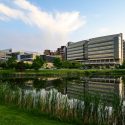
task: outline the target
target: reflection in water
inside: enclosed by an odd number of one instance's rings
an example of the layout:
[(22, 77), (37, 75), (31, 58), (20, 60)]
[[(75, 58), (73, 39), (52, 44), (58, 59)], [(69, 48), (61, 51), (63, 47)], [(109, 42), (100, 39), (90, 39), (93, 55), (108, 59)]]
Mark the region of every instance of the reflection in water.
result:
[(114, 95), (120, 96), (121, 98), (125, 99), (125, 86), (121, 77), (102, 76), (98, 77), (97, 76), (89, 78), (85, 77), (80, 80), (73, 80), (68, 82), (67, 91), (67, 95), (68, 93), (69, 97), (77, 98), (81, 96), (83, 96), (87, 93), (88, 95), (88, 93), (92, 95), (97, 95), (101, 96), (104, 100), (111, 101), (112, 101)]
[[(119, 96), (124, 99), (125, 99), (125, 93), (124, 78), (119, 77), (103, 76), (97, 76), (89, 78), (87, 77), (76, 78), (78, 79), (70, 78), (45, 78), (41, 77), (33, 79), (17, 79), (19, 78), (11, 79), (6, 79), (0, 80), (0, 89), (2, 90), (0, 93), (0, 99), (2, 103), (13, 104), (17, 105), (22, 108), (30, 111), (33, 109), (43, 112), (47, 113), (51, 116), (56, 118), (63, 119), (69, 121), (76, 121), (76, 123), (86, 124), (105, 125), (124, 125), (125, 121), (125, 105), (119, 97)], [(98, 95), (102, 97), (102, 99), (98, 98), (95, 96), (89, 96), (87, 95), (88, 93), (92, 95)], [(105, 99), (112, 102), (107, 105), (103, 99)], [(80, 96), (84, 97), (84, 100), (74, 99), (75, 98), (79, 98)], [(9, 83), (9, 85), (7, 84), (3, 84), (5, 83)], [(114, 94), (116, 95), (114, 99)], [(66, 97), (68, 95), (70, 98)], [(67, 94), (67, 95), (63, 95), (63, 94)], [(20, 87), (15, 87), (18, 86)]]
[(60, 92), (64, 94), (66, 94), (71, 98), (75, 98), (84, 97), (86, 93), (88, 94), (96, 95), (94, 94), (101, 96), (104, 100), (111, 101), (114, 95), (114, 94), (119, 96), (124, 99), (125, 99), (125, 84), (123, 83), (125, 78), (120, 77), (106, 76), (95, 76), (90, 78), (88, 77), (74, 78), (76, 79), (72, 78), (64, 78), (48, 77), (30, 78), (20, 78), (6, 79), (2, 79), (1, 82), (6, 82), (12, 85), (12, 86), (17, 85), (21, 88), (26, 89), (32, 89), (37, 88), (35, 89), (39, 90), (43, 88), (47, 90), (49, 90), (53, 88), (57, 89)]

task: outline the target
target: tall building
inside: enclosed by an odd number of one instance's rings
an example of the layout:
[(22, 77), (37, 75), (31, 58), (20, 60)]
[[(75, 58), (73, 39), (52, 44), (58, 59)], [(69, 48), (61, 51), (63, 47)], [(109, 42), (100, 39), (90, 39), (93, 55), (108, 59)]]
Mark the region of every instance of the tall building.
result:
[(62, 60), (66, 60), (66, 56), (67, 50), (66, 46), (62, 46), (59, 48), (57, 48), (56, 53), (58, 55), (60, 55)]
[(83, 40), (85, 41), (80, 41), (75, 43), (71, 42), (68, 43), (67, 50), (67, 60), (72, 61), (85, 62), (83, 61), (87, 60), (87, 45), (88, 41), (87, 41)]
[(125, 61), (125, 41), (123, 39), (123, 61)]
[(123, 41), (122, 34), (114, 34), (116, 35), (112, 35), (100, 37), (90, 39), (88, 43), (88, 59), (87, 63), (92, 64), (101, 65), (105, 64), (104, 65), (108, 64), (111, 65), (115, 65), (119, 64), (121, 65), (123, 61)]
[(84, 40), (79, 42), (73, 43), (68, 44), (67, 49), (67, 60), (72, 60), (81, 62), (85, 64), (90, 64), (94, 66), (96, 65), (99, 66), (106, 66), (106, 65), (110, 66), (121, 65), (123, 61), (123, 38), (121, 33), (119, 34), (117, 34), (105, 36), (94, 38), (88, 40)]

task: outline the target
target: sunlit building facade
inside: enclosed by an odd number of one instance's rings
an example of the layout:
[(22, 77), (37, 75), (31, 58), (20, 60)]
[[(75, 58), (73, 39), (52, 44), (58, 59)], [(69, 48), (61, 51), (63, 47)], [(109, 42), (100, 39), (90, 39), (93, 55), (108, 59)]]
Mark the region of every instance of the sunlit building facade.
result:
[(70, 60), (82, 62), (82, 63), (87, 64), (101, 66), (106, 66), (106, 65), (110, 66), (121, 65), (123, 62), (123, 40), (122, 33), (119, 34), (117, 34), (105, 36), (94, 38), (87, 40), (82, 41), (74, 43), (72, 43), (68, 44), (67, 49), (67, 60), (71, 61)]
[(87, 45), (88, 41), (78, 41), (80, 42), (72, 43), (74, 42), (69, 42), (67, 48), (67, 60), (72, 61), (85, 62), (83, 61), (87, 60)]
[(89, 40), (88, 45), (88, 58), (87, 63), (91, 64), (102, 65), (115, 65), (119, 64), (121, 65), (123, 61), (123, 41), (122, 34), (114, 34), (116, 35), (102, 36), (104, 37), (93, 38)]

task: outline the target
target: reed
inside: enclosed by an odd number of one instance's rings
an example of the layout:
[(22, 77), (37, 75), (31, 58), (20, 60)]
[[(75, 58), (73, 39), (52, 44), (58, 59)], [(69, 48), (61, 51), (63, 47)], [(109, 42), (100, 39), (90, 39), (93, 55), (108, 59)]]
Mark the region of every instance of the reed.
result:
[(52, 89), (49, 91), (44, 90), (46, 89), (42, 89), (38, 91), (35, 89), (31, 90), (27, 90), (21, 89), (18, 87), (14, 88), (14, 89), (7, 84), (0, 84), (0, 99), (2, 104), (12, 104), (24, 109), (28, 111), (38, 111), (47, 114), (52, 117), (56, 118), (63, 121), (74, 122), (77, 124), (92, 125), (118, 125), (124, 125), (125, 121), (125, 105), (123, 104), (123, 100), (118, 96), (114, 95), (113, 101), (112, 101), (110, 106), (98, 96), (93, 96), (89, 94), (87, 94), (83, 97), (80, 99), (71, 99), (66, 95), (64, 95), (59, 92), (55, 89)]

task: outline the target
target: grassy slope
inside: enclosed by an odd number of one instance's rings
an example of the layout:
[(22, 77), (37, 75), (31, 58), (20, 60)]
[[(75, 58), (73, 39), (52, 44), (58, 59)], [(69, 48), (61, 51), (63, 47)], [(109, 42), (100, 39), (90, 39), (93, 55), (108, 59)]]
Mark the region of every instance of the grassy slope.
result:
[(45, 116), (41, 116), (37, 114), (28, 113), (28, 112), (21, 111), (18, 109), (11, 107), (0, 105), (0, 125), (70, 125), (72, 124), (68, 124), (53, 120), (47, 119)]

